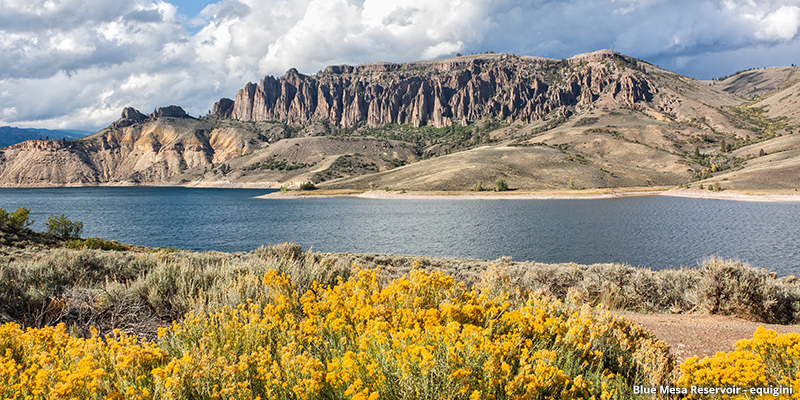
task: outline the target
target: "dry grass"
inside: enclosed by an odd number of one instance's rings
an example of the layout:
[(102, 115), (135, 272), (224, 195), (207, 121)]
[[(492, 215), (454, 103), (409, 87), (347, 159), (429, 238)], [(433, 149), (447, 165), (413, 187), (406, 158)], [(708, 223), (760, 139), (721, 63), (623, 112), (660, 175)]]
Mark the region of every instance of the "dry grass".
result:
[(297, 244), (283, 243), (244, 253), (169, 251), (150, 252), (53, 249), (22, 251), (0, 257), (0, 322), (16, 321), (25, 326), (38, 327), (65, 322), (75, 334), (88, 335), (88, 326), (94, 326), (103, 333), (116, 329), (152, 338), (158, 328), (180, 319), (189, 311), (207, 311), (223, 306), (233, 307), (248, 302), (258, 302), (262, 278), (268, 270), (276, 270), (291, 277), (300, 293), (305, 293), (315, 281), (323, 285), (334, 285), (339, 277), (348, 279), (353, 264), (363, 268), (381, 267), (380, 281), (384, 284), (407, 273), (415, 260), (425, 270), (439, 270), (469, 285), (488, 284), (482, 275), (494, 265), (493, 279), (513, 285), (523, 293), (534, 293), (562, 299), (570, 297), (588, 304), (603, 304), (613, 308), (652, 313), (694, 311), (736, 316), (768, 323), (797, 323), (800, 319), (800, 289), (794, 276), (777, 278), (774, 273), (735, 261), (708, 259), (700, 268), (654, 271), (617, 264), (544, 264), (501, 259), (493, 261), (369, 254), (304, 252)]

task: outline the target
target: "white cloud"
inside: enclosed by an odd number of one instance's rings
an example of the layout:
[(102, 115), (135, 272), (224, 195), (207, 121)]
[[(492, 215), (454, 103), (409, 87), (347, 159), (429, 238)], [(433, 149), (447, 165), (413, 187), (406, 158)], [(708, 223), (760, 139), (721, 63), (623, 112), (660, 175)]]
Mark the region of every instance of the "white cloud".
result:
[(422, 52), (422, 59), (432, 59), (457, 52), (463, 49), (464, 45), (463, 41), (459, 41), (455, 43), (451, 42), (442, 42), (435, 45), (429, 47)]
[(480, 40), (486, 28), (488, 2), (479, 0), (450, 0), (434, 2), (418, 0), (365, 0), (363, 4), (350, 0), (311, 0), (304, 8), (295, 10), (289, 18), (296, 22), (270, 45), (267, 53), (259, 62), (260, 70), (265, 73), (276, 73), (294, 67), (311, 72), (330, 64), (353, 63), (380, 61), (406, 61), (438, 57), (453, 54), (462, 49), (467, 41), (475, 42)]
[(794, 6), (787, 6), (783, 5), (777, 10), (769, 14), (760, 21), (761, 29), (755, 33), (756, 38), (764, 40), (781, 40), (783, 41), (790, 40), (796, 36), (800, 27), (800, 7)]
[(761, 66), (800, 62), (791, 58), (800, 52), (800, 0), (611, 0), (534, 0), (527, 2), (505, 0), (223, 0), (209, 5), (188, 23), (167, 0), (0, 0), (0, 116), (0, 125), (84, 128), (103, 127), (118, 117), (122, 107), (133, 106), (144, 112), (169, 104), (183, 105), (191, 115), (204, 114), (219, 97), (231, 97), (248, 81), (257, 81), (266, 74), (281, 75), (292, 66), (307, 74), (334, 64), (354, 64), (378, 61), (402, 62), (489, 50), (561, 58), (606, 47), (694, 76), (707, 78), (731, 73), (730, 68), (750, 68), (756, 60)]

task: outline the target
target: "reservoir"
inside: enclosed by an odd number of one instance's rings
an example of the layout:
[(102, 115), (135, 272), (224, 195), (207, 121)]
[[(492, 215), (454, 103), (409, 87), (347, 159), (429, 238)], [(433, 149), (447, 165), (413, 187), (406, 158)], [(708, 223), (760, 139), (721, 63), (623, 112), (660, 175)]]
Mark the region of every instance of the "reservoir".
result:
[(382, 253), (495, 260), (506, 255), (517, 261), (553, 263), (575, 262), (582, 264), (615, 262), (656, 269), (685, 266), (696, 267), (705, 257), (735, 258), (783, 275), (800, 273), (800, 202), (761, 203), (657, 196), (604, 199), (536, 200), (386, 200), (350, 198), (257, 199), (272, 191), (260, 189), (226, 189), (166, 187), (84, 187), (74, 188), (0, 189), (0, 207), (12, 211), (19, 207), (28, 207), (35, 222), (31, 229), (45, 231), (44, 223), (51, 214), (63, 214), (84, 224), (83, 237), (99, 237), (137, 245), (198, 250), (249, 251), (263, 245), (291, 241), (319, 252)]

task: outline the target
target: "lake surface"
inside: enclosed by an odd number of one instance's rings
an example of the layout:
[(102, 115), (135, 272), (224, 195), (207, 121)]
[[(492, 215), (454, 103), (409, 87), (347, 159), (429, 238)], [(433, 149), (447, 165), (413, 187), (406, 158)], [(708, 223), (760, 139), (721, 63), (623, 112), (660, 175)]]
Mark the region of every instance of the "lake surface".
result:
[(95, 236), (140, 245), (198, 250), (249, 251), (262, 245), (291, 241), (316, 251), (382, 253), (485, 259), (509, 256), (518, 261), (597, 263), (616, 262), (659, 269), (674, 266), (696, 266), (705, 257), (735, 258), (775, 271), (780, 275), (800, 273), (800, 202), (764, 203), (682, 198), (662, 196), (576, 200), (383, 200), (352, 198), (288, 199), (256, 199), (270, 190), (131, 187), (120, 188), (90, 187), (86, 188), (0, 189), (0, 207), (10, 211), (22, 206), (32, 209), (33, 230), (45, 231), (44, 223), (49, 215), (61, 214), (84, 223), (83, 237)]

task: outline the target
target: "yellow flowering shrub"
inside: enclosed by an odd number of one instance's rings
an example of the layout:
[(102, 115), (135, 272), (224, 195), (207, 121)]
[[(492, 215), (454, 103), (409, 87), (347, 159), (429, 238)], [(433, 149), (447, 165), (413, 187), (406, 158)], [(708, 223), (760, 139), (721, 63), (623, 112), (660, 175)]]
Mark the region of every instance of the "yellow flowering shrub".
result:
[(3, 325), (0, 334), (0, 393), (4, 398), (159, 399), (501, 399), (568, 398), (622, 399), (632, 397), (631, 386), (668, 384), (673, 366), (666, 347), (644, 330), (606, 310), (515, 292), (508, 285), (468, 288), (444, 274), (416, 269), (384, 286), (378, 283), (377, 270), (355, 270), (351, 278), (332, 286), (312, 285), (309, 291), (300, 294), (288, 278), (272, 270), (265, 275), (263, 293), (267, 300), (187, 315), (183, 321), (160, 331), (158, 341), (148, 344), (122, 334), (84, 339), (69, 337), (62, 327), (22, 330), (14, 324)]
[(721, 352), (711, 357), (701, 359), (694, 357), (687, 359), (680, 367), (682, 374), (676, 385), (686, 387), (730, 387), (739, 388), (739, 395), (735, 396), (718, 395), (713, 398), (800, 398), (800, 334), (796, 333), (778, 334), (774, 331), (759, 327), (754, 334), (752, 339), (739, 340), (736, 344), (736, 350), (726, 353)]
[(12, 399), (151, 399), (154, 381), (151, 371), (168, 360), (167, 354), (154, 343), (141, 343), (137, 338), (118, 332), (102, 338), (95, 335), (88, 339), (76, 338), (69, 335), (63, 325), (38, 329), (22, 330), (17, 324), (10, 323), (0, 326), (0, 397)]

